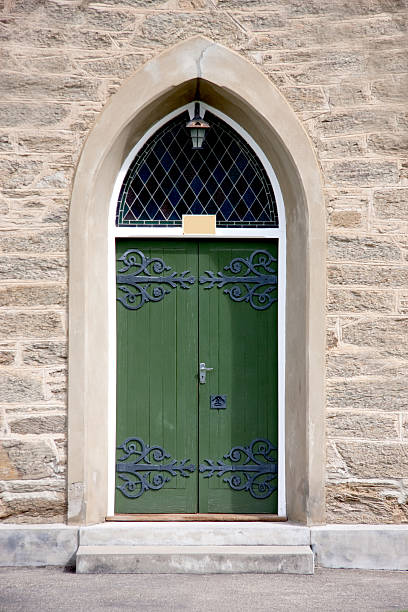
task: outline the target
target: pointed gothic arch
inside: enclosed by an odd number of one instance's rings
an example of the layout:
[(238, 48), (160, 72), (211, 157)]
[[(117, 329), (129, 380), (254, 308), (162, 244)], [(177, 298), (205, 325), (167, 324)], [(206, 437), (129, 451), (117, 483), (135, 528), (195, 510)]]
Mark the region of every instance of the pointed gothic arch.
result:
[(68, 519), (71, 524), (100, 522), (106, 517), (108, 503), (108, 443), (110, 434), (109, 405), (114, 399), (114, 390), (109, 383), (109, 363), (114, 350), (108, 329), (109, 209), (113, 185), (125, 158), (145, 132), (162, 117), (194, 99), (197, 79), (200, 79), (200, 94), (203, 101), (229, 116), (247, 131), (263, 151), (276, 173), (283, 195), (287, 219), (286, 382), (286, 457), (287, 513), (289, 519), (311, 524), (322, 522), (324, 515), (324, 426), (325, 236), (324, 211), (319, 170), (312, 146), (296, 115), (274, 85), (254, 66), (238, 55), (222, 46), (201, 37), (195, 37), (173, 47), (146, 64), (122, 85), (101, 113), (83, 148), (74, 181), (70, 217), (69, 366)]

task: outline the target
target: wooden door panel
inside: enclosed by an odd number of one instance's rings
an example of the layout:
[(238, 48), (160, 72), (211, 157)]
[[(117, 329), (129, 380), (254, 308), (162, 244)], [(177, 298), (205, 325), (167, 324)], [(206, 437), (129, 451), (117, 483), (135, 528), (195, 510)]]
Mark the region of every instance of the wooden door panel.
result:
[[(247, 476), (236, 469), (237, 465), (245, 462), (255, 464), (244, 451), (234, 451), (241, 456), (236, 464), (224, 456), (236, 447), (247, 447), (256, 439), (267, 439), (276, 449), (278, 441), (277, 418), (277, 300), (263, 310), (256, 310), (249, 301), (239, 299), (244, 297), (246, 289), (244, 283), (215, 285), (210, 288), (211, 282), (201, 282), (199, 290), (199, 356), (213, 371), (208, 373), (206, 385), (199, 385), (200, 438), (199, 451), (199, 462), (202, 470), (199, 481), (200, 500), (199, 505), (200, 512), (273, 513), (277, 511), (277, 491), (260, 500), (255, 496), (266, 494), (259, 485), (266, 477), (255, 480), (252, 490), (234, 490), (224, 478), (240, 478), (241, 486), (249, 482)], [(277, 243), (272, 241), (235, 241), (202, 241), (199, 247), (199, 276), (202, 281), (209, 277), (206, 271), (212, 271), (218, 279), (222, 274), (234, 276), (231, 270), (224, 270), (236, 258), (247, 259), (256, 251), (264, 250), (277, 258)], [(210, 408), (210, 395), (226, 395), (227, 401), (226, 409), (216, 410)], [(235, 472), (216, 470), (211, 474), (209, 462), (204, 460), (212, 460), (214, 464), (234, 465)], [(253, 279), (254, 275), (242, 262), (235, 267), (239, 280), (245, 274)], [(277, 478), (272, 478), (268, 484), (273, 487), (277, 484)], [(271, 451), (266, 457), (275, 458), (277, 453)], [(260, 441), (252, 450), (260, 451)], [(277, 296), (277, 290), (272, 290), (270, 296)], [(271, 265), (277, 272), (277, 261)], [(231, 290), (236, 302), (226, 290)], [(248, 477), (255, 475), (254, 471), (248, 473)], [(257, 455), (257, 459), (263, 461), (262, 456)]]
[[(197, 512), (197, 471), (176, 470), (184, 459), (190, 459), (186, 464), (196, 466), (197, 452), (197, 280), (193, 284), (187, 283), (187, 288), (163, 284), (151, 285), (148, 292), (154, 299), (153, 288), (168, 290), (162, 300), (146, 302), (134, 311), (117, 302), (117, 447), (129, 438), (137, 437), (151, 447), (157, 445), (170, 456), (165, 458), (157, 448), (139, 462), (144, 465), (149, 461), (154, 465), (168, 466), (172, 460), (177, 460), (175, 475), (157, 469), (148, 474), (146, 470), (137, 474), (117, 472), (117, 485), (125, 488), (116, 490), (115, 512), (120, 513), (170, 512)], [(117, 240), (117, 261), (126, 252), (136, 249), (144, 254), (146, 258), (159, 258), (172, 269), (155, 272), (152, 263), (144, 274), (151, 272), (153, 276), (179, 274), (187, 270), (197, 279), (197, 244), (185, 241)], [(120, 462), (130, 444), (135, 444), (137, 452), (142, 450), (139, 442), (129, 441), (126, 448), (117, 450), (117, 463), (121, 465), (139, 459), (141, 455), (133, 454)], [(146, 482), (152, 487), (136, 498), (130, 497), (141, 492), (140, 478), (147, 478)], [(126, 294), (120, 287), (130, 288), (123, 283), (118, 283), (118, 298)], [(161, 477), (168, 478), (163, 487), (157, 488)], [(124, 276), (136, 270), (135, 266), (125, 271)], [(123, 262), (118, 261), (118, 271), (123, 267)], [(140, 255), (134, 254), (135, 260), (139, 263)], [(134, 491), (129, 490), (134, 482)], [(141, 287), (146, 290), (146, 283)]]

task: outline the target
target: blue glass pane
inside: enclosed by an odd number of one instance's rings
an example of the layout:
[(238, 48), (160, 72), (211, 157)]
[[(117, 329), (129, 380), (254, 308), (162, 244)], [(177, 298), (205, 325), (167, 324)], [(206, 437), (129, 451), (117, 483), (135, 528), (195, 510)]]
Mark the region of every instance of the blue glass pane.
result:
[(221, 211), (224, 217), (224, 219), (228, 220), (233, 210), (233, 207), (229, 201), (230, 200), (225, 200), (221, 207)]
[(168, 196), (171, 203), (175, 208), (180, 200), (181, 196), (179, 192), (176, 188), (174, 188), (170, 191), (169, 196)]
[(163, 167), (166, 171), (169, 171), (173, 163), (173, 159), (172, 158), (168, 152), (166, 152), (161, 159), (161, 163)]
[(149, 177), (151, 173), (149, 167), (144, 163), (141, 167), (138, 174), (139, 174), (139, 176), (143, 182), (146, 182)]
[(198, 176), (195, 176), (191, 183), (191, 187), (196, 195), (198, 195), (201, 190), (202, 190), (203, 184), (201, 180)]
[(194, 214), (198, 215), (203, 213), (203, 208), (199, 200), (195, 200), (191, 208), (191, 213)]
[(224, 169), (218, 164), (214, 170), (213, 172), (213, 176), (218, 183), (219, 183), (222, 181), (226, 174)]
[(248, 206), (249, 207), (252, 205), (256, 197), (251, 188), (248, 188), (245, 193), (244, 192), (243, 198)]

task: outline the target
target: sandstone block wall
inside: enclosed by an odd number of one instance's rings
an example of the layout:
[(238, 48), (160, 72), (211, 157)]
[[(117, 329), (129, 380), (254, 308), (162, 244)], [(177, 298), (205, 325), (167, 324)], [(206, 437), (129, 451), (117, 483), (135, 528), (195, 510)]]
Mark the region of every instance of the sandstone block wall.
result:
[(408, 109), (407, 0), (167, 0), (0, 0), (0, 192), (0, 518), (7, 522), (48, 522), (65, 520), (66, 474), (67, 223), (72, 179), (83, 142), (107, 100), (139, 66), (170, 45), (199, 33), (230, 47), (258, 66), (281, 90), (298, 115), (313, 142), (321, 167), (326, 194), (328, 255), (327, 270), (327, 430), (328, 434), (327, 515), (328, 522), (408, 522)]

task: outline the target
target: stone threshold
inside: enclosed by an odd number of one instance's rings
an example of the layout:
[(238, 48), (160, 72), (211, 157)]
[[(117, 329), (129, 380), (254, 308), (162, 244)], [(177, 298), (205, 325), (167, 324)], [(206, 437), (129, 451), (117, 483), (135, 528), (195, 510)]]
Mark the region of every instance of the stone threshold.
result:
[[(134, 532), (132, 536), (143, 536), (143, 545), (155, 545), (155, 536), (162, 538), (162, 545), (171, 545), (177, 535), (185, 531), (185, 545), (199, 545), (205, 537), (207, 545), (280, 546), (289, 545), (310, 546), (314, 553), (316, 565), (329, 568), (381, 569), (388, 570), (408, 570), (408, 525), (329, 525), (308, 527), (294, 523), (210, 523), (152, 523), (107, 523), (81, 527), (58, 524), (24, 525), (0, 524), (0, 566), (36, 567), (41, 566), (75, 566), (78, 546), (105, 545), (104, 540), (114, 536), (114, 545), (129, 545), (129, 528)], [(259, 542), (260, 537), (267, 537), (263, 542)]]
[(181, 546), (107, 546), (80, 546), (77, 555), (76, 572), (83, 574), (121, 573), (132, 574), (229, 574), (233, 573), (314, 574), (314, 557), (310, 546)]

